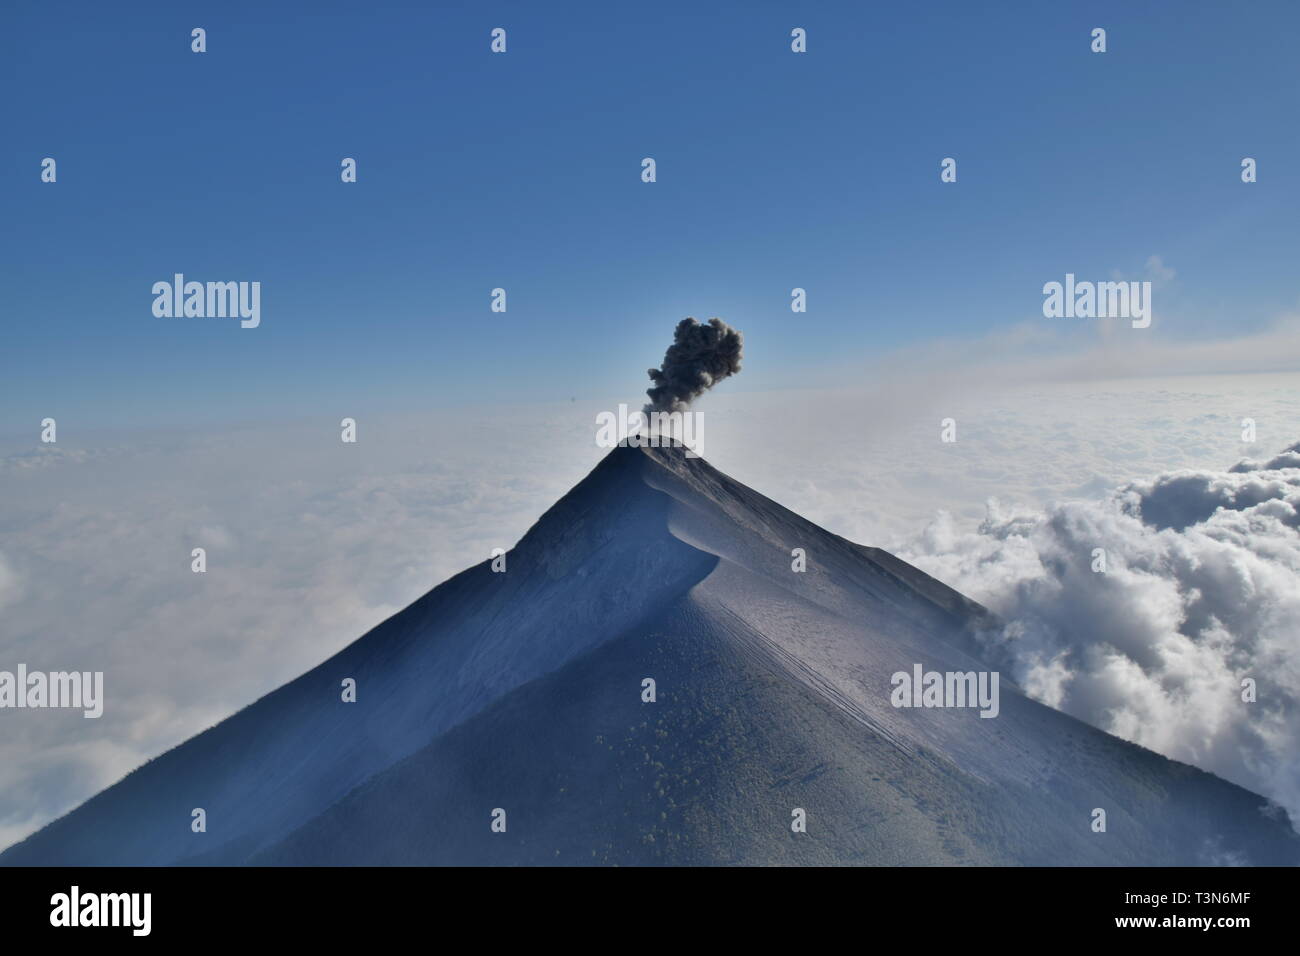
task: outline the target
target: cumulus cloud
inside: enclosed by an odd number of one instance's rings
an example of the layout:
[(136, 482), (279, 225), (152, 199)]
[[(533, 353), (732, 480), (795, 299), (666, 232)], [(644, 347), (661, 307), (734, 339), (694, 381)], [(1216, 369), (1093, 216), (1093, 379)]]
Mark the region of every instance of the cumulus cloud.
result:
[(1233, 473), (1247, 473), (1257, 471), (1265, 471), (1300, 468), (1300, 442), (1298, 442), (1271, 459), (1262, 462), (1249, 459), (1244, 459), (1229, 470)]
[(1147, 260), (1145, 266), (1145, 274), (1150, 281), (1157, 282), (1171, 282), (1177, 275), (1176, 270), (1164, 264), (1162, 256), (1152, 255)]
[[(975, 531), (961, 532), (949, 514), (942, 513), (902, 556), (994, 610), (1005, 625), (985, 637), (988, 653), (1038, 699), (1119, 736), (1214, 773), (1273, 799), (1300, 819), (1300, 491), (1299, 444), (1264, 462), (1244, 461), (1226, 471), (1183, 470), (1124, 485), (1103, 500), (1070, 502), (1027, 513), (1012, 513), (990, 500), (985, 520)], [(1245, 680), (1256, 682), (1258, 698), (1253, 704), (1242, 699)]]
[(1207, 520), (1220, 508), (1238, 512), (1275, 502), (1259, 512), (1272, 514), (1285, 523), (1296, 525), (1296, 512), (1288, 502), (1300, 483), (1300, 470), (1289, 468), (1276, 473), (1236, 470), (1236, 465), (1232, 471), (1219, 475), (1185, 471), (1162, 475), (1150, 482), (1130, 485), (1122, 491), (1121, 499), (1129, 510), (1142, 518), (1143, 522), (1157, 529), (1171, 528), (1178, 531)]

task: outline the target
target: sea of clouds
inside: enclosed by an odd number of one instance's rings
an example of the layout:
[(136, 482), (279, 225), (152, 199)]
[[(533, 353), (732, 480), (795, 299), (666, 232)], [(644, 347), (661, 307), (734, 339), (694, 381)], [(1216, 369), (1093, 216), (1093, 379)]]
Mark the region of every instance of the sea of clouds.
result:
[[(1031, 383), (992, 390), (987, 372), (973, 382), (948, 375), (852, 390), (717, 394), (704, 398), (704, 456), (722, 470), (836, 533), (893, 551), (1000, 613), (1008, 626), (989, 640), (1019, 681), (1042, 699), (1093, 724), (1270, 796), (1299, 818), (1300, 568), (1296, 536), (1297, 478), (1294, 444), (1300, 433), (1300, 397), (1292, 376), (1259, 374), (1097, 383)], [(159, 754), (312, 667), (449, 576), (509, 546), (604, 455), (594, 442), (595, 415), (634, 395), (543, 406), (435, 410), (401, 416), (359, 416), (357, 444), (341, 443), (338, 418), (237, 427), (84, 435), (61, 420), (59, 445), (40, 447), (32, 433), (0, 449), (0, 666), (105, 671), (104, 717), (87, 721), (77, 712), (7, 711), (0, 741), (0, 847), (18, 839)], [(1259, 702), (1242, 704), (1239, 683), (1247, 675), (1258, 681)], [(207, 548), (208, 572), (191, 573), (191, 548)], [(939, 442), (943, 417), (957, 419), (957, 443)], [(1108, 551), (1108, 573), (1089, 570), (1095, 547)], [(1258, 441), (1242, 443), (1241, 419), (1258, 421)]]

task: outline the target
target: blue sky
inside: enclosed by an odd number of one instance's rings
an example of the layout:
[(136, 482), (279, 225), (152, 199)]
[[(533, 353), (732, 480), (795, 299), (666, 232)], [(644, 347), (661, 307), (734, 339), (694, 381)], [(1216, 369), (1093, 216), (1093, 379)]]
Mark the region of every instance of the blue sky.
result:
[[(745, 372), (728, 389), (854, 382), (856, 366), (892, 349), (980, 337), (1019, 322), (1041, 323), (1041, 284), (1064, 276), (1139, 278), (1153, 254), (1178, 274), (1158, 292), (1156, 335), (1182, 342), (1257, 332), (1297, 305), (1296, 231), (1299, 88), (1291, 45), (1300, 23), (1296, 4), (862, 4), (732, 3), (689, 4), (315, 3), (306, 15), (275, 3), (9, 3), (0, 42), (6, 90), (0, 151), (4, 363), (0, 434), (32, 435), (45, 415), (91, 427), (261, 419), (374, 409), (609, 396), (636, 402), (682, 315), (721, 316), (747, 333)], [(262, 326), (249, 331), (230, 320), (154, 318), (150, 287), (179, 271), (189, 279), (261, 281)], [(1258, 159), (1260, 182), (1240, 183), (1241, 157)], [(340, 183), (339, 161), (356, 157), (360, 182)], [(489, 290), (507, 288), (509, 312), (489, 312)], [(790, 53), (789, 31), (807, 28), (809, 53)], [(491, 28), (508, 30), (508, 53), (488, 52)], [(958, 159), (958, 183), (939, 183), (939, 161)], [(808, 289), (809, 313), (790, 313), (793, 286)], [(1109, 52), (1089, 52), (1089, 31), (1107, 28)], [(208, 30), (208, 53), (189, 52), (192, 27)], [(58, 183), (39, 182), (42, 157), (58, 160)], [(643, 156), (657, 159), (658, 183), (639, 181)]]

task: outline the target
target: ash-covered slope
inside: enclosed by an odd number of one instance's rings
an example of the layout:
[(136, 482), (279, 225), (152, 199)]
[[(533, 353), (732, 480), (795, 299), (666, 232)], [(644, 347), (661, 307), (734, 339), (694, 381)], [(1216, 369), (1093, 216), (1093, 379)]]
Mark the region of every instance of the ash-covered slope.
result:
[[(889, 704), (894, 671), (984, 671), (969, 633), (985, 613), (957, 593), (886, 553), (847, 543), (676, 449), (617, 449), (542, 518), (509, 555), (506, 573), (493, 573), (487, 561), (446, 582), (324, 664), (158, 759), (0, 856), (6, 864), (159, 863), (966, 863), (1131, 864), (1297, 861), (1296, 842), (1284, 816), (1266, 814), (1262, 797), (1098, 731), (1030, 700), (1004, 678), (997, 718), (980, 718), (976, 709), (896, 709)], [(340, 681), (357, 679), (358, 702), (340, 701)], [(190, 811), (207, 810), (208, 832), (190, 832)], [(1092, 832), (1092, 810), (1106, 809), (1107, 833)], [(807, 833), (790, 830), (796, 807), (807, 813)], [(655, 680), (657, 701), (642, 702), (642, 679)], [(792, 549), (804, 549), (807, 572), (792, 571)], [(505, 833), (490, 828), (496, 809), (505, 810)]]

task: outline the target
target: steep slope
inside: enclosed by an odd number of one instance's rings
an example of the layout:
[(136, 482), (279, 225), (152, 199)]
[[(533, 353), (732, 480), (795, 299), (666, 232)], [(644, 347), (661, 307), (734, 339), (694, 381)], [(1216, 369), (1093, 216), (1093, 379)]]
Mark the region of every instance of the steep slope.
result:
[[(272, 865), (737, 865), (1208, 864), (1232, 851), (1241, 861), (1287, 863), (1286, 834), (1259, 815), (1259, 797), (1046, 711), (1042, 737), (1057, 742), (1049, 762), (1033, 766), (1036, 782), (969, 772), (946, 753), (875, 731), (837, 700), (790, 676), (786, 666), (739, 629), (714, 632), (713, 609), (691, 597), (641, 633), (625, 635), (525, 686), (384, 773), (251, 862)], [(1089, 813), (1097, 805), (1110, 809), (1108, 833), (1091, 833)], [(638, 686), (645, 675), (657, 679), (657, 702), (642, 703)], [(506, 832), (492, 832), (489, 822), (497, 808), (506, 812)], [(807, 833), (790, 830), (795, 808), (806, 811)], [(1006, 750), (1009, 759), (1042, 760), (1042, 748), (1027, 756)]]
[[(493, 863), (690, 862), (1047, 863), (1296, 862), (1295, 841), (1285, 820), (1265, 816), (1261, 797), (1118, 740), (1031, 701), (1004, 679), (998, 718), (982, 719), (974, 709), (894, 709), (888, 701), (895, 670), (981, 671), (969, 633), (985, 616), (978, 606), (896, 558), (830, 534), (677, 449), (618, 449), (540, 519), (509, 555), (506, 574), (493, 573), (486, 562), (448, 581), (314, 670), (156, 760), (0, 856), (5, 864), (96, 863)], [(208, 812), (208, 833), (190, 833), (190, 810), (202, 806)], [(340, 702), (342, 678), (358, 679), (358, 703)], [(1094, 807), (1107, 809), (1108, 833), (1090, 831)], [(790, 831), (795, 806), (808, 812), (808, 833)], [(495, 808), (508, 814), (505, 834), (488, 829)], [(643, 704), (641, 681), (655, 679), (658, 700)], [(792, 550), (803, 549), (807, 571), (792, 570)]]

